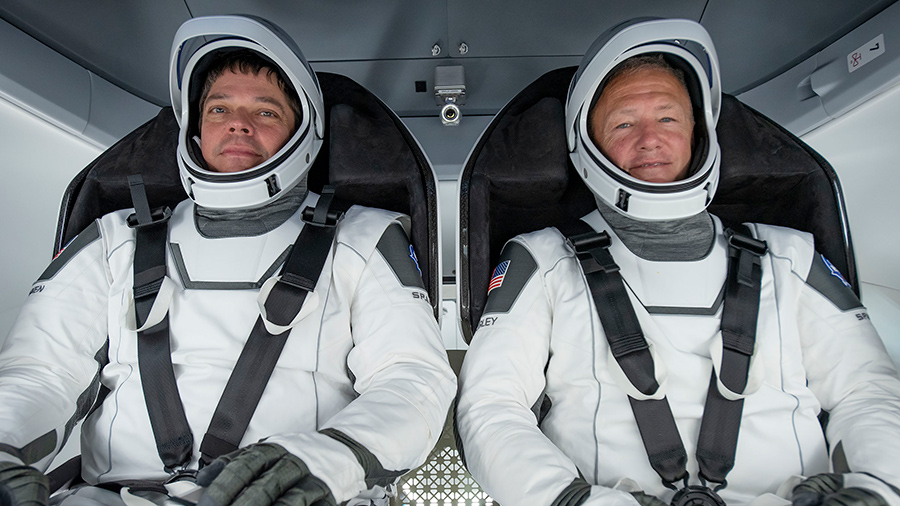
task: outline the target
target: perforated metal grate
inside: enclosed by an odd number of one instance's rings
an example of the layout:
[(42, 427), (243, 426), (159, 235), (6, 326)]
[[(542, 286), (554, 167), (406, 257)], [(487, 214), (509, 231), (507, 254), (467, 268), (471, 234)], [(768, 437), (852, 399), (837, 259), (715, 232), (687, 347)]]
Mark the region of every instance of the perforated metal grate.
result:
[(484, 493), (473, 479), (464, 469), (454, 448), (445, 447), (421, 467), (405, 476), (399, 485), (398, 496), (391, 505), (414, 506), (483, 506), (494, 505), (493, 500)]
[(461, 462), (455, 443), (452, 424), (448, 416), (448, 421), (436, 446), (425, 463), (401, 478), (397, 487), (397, 496), (391, 500), (391, 506), (499, 506), (486, 494), (469, 474)]

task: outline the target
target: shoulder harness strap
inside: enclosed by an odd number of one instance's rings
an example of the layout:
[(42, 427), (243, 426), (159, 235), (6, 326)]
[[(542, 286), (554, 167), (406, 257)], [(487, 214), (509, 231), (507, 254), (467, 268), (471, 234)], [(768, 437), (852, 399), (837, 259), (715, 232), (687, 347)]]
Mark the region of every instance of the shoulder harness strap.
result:
[[(200, 447), (202, 466), (219, 456), (237, 449), (291, 331), (274, 335), (268, 332), (260, 316), (251, 332), (226, 386)], [(171, 473), (189, 464), (193, 447), (193, 436), (187, 421), (175, 380), (170, 348), (167, 315), (159, 324), (138, 334), (138, 350), (142, 385), (158, 451), (167, 471)], [(337, 224), (343, 213), (333, 210), (334, 187), (325, 187), (315, 208), (305, 208), (302, 215), (305, 224), (293, 246), (286, 262), (264, 305), (268, 319), (277, 325), (288, 326), (300, 311), (307, 294), (314, 289), (334, 240)], [(134, 291), (136, 320), (139, 328), (146, 320), (166, 273), (167, 222), (172, 212), (167, 207), (150, 211), (140, 176), (129, 176), (136, 213), (129, 217), (129, 225), (136, 229), (136, 247), (134, 267), (135, 285)]]
[[(162, 320), (151, 328), (138, 332), (138, 358), (142, 387), (159, 455), (168, 471), (190, 460), (193, 437), (184, 413), (175, 378), (171, 357), (168, 318), (168, 312)], [(172, 212), (168, 207), (150, 210), (143, 181), (140, 175), (130, 175), (128, 180), (135, 212), (127, 220), (129, 226), (135, 229), (135, 254), (133, 262), (135, 322), (139, 329), (146, 321), (166, 274), (166, 253), (168, 222)]]
[[(274, 335), (267, 330), (260, 315), (256, 322), (229, 379), (200, 447), (202, 465), (208, 464), (218, 456), (237, 450), (288, 337), (290, 330)], [(343, 213), (331, 209), (334, 197), (334, 187), (325, 187), (314, 210), (308, 207), (303, 212), (304, 226), (293, 246), (277, 281), (264, 304), (268, 319), (277, 325), (288, 326), (299, 312), (308, 293), (314, 290), (335, 237), (337, 223)]]
[[(583, 222), (580, 221), (564, 233), (575, 250), (586, 279), (612, 353), (630, 381), (641, 392), (651, 396), (659, 387), (655, 377), (655, 368), (649, 348), (629, 298), (618, 266), (609, 252), (610, 238), (607, 232), (596, 232)], [(667, 486), (686, 478), (687, 456), (670, 408), (666, 398), (640, 401), (628, 397), (651, 465)]]
[[(751, 358), (754, 350), (761, 291), (761, 257), (767, 253), (767, 244), (754, 238), (747, 226), (742, 226), (741, 234), (728, 228), (724, 234), (729, 244), (729, 263), (721, 325), (723, 345), (723, 355), (719, 380), (732, 392), (742, 393), (747, 383)], [(716, 483), (723, 489), (726, 484), (726, 475), (733, 467), (744, 399), (729, 400), (721, 395), (714, 370), (710, 382), (699, 435), (697, 453), (701, 479)]]
[[(575, 251), (581, 265), (612, 353), (629, 380), (641, 392), (651, 396), (658, 388), (652, 357), (617, 265), (609, 252), (610, 238), (606, 232), (598, 233), (580, 220), (562, 230)], [(755, 240), (748, 232), (737, 234), (729, 230), (725, 233), (729, 242), (729, 268), (722, 322), (724, 352), (721, 380), (733, 392), (742, 392), (746, 384), (750, 359), (754, 348), (759, 301), (761, 274), (760, 257), (767, 251), (765, 242)], [(697, 453), (701, 480), (717, 483), (716, 491), (726, 486), (725, 477), (733, 466), (743, 401), (728, 401), (719, 393), (714, 370), (703, 415)], [(676, 489), (675, 483), (682, 480), (687, 487), (689, 477), (686, 468), (687, 456), (667, 399), (638, 400), (629, 398), (635, 418), (651, 465), (668, 488)]]

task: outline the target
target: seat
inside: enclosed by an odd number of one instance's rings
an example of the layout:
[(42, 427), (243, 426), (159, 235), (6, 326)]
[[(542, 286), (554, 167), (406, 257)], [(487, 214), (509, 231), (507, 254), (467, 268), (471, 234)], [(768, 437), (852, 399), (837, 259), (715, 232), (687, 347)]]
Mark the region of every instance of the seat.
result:
[[(355, 204), (401, 212), (411, 217), (412, 225), (410, 240), (416, 251), (421, 271), (436, 319), (440, 313), (440, 282), (436, 178), (427, 157), (399, 117), (369, 91), (347, 77), (329, 73), (318, 73), (318, 77), (324, 98), (325, 110), (326, 141), (309, 173), (309, 189), (319, 192), (326, 183), (336, 187), (336, 197), (346, 204)], [(142, 173), (151, 207), (166, 206), (173, 207), (187, 197), (180, 181), (176, 158), (178, 126), (171, 108), (166, 107), (154, 118), (123, 138), (100, 155), (71, 181), (63, 195), (54, 244), (54, 253), (58, 251), (94, 220), (109, 212), (133, 207), (126, 177), (131, 174)]]
[[(459, 206), (458, 302), (463, 336), (469, 343), (484, 310), (490, 274), (506, 241), (519, 234), (578, 220), (596, 207), (593, 196), (577, 174), (568, 156), (564, 122), (566, 94), (576, 67), (571, 67), (548, 72), (525, 88), (502, 109), (487, 127), (466, 161), (460, 177)], [(817, 248), (840, 270), (855, 292), (859, 294), (857, 270), (841, 188), (836, 173), (827, 161), (791, 133), (729, 95), (724, 95), (717, 130), (722, 159), (719, 187), (708, 210), (721, 218), (726, 227), (749, 221), (784, 226), (814, 233)]]

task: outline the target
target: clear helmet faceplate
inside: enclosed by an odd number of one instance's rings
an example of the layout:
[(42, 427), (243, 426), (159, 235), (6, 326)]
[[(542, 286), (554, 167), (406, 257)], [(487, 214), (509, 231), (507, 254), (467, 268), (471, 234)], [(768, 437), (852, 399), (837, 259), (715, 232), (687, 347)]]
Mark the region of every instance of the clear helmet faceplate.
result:
[[(616, 26), (599, 37), (588, 50), (574, 76), (568, 92), (566, 108), (566, 132), (570, 158), (579, 174), (593, 193), (618, 212), (634, 219), (645, 221), (669, 220), (692, 216), (704, 210), (715, 195), (719, 177), (720, 154), (715, 129), (721, 107), (721, 87), (718, 60), (710, 36), (700, 24), (690, 20), (674, 19), (638, 19)], [(601, 151), (589, 136), (588, 117), (608, 74), (619, 64), (629, 58), (644, 54), (661, 54), (666, 62), (684, 71), (692, 104), (695, 124), (693, 153), (687, 178), (669, 183), (652, 183), (639, 180), (615, 166)]]
[[(243, 209), (260, 207), (276, 199), (300, 182), (308, 171), (323, 143), (324, 133), (324, 105), (318, 81), (313, 71), (292, 39), (278, 27), (264, 20), (245, 16), (211, 16), (188, 20), (178, 29), (173, 43), (170, 60), (170, 98), (180, 128), (177, 155), (180, 176), (186, 192), (194, 202), (203, 207), (219, 209)], [(274, 64), (284, 81), (298, 93), (302, 117), (296, 131), (280, 150), (259, 165), (237, 173), (222, 173), (209, 170), (203, 160), (196, 142), (199, 108), (197, 103), (201, 93), (210, 54), (243, 48), (253, 50)]]

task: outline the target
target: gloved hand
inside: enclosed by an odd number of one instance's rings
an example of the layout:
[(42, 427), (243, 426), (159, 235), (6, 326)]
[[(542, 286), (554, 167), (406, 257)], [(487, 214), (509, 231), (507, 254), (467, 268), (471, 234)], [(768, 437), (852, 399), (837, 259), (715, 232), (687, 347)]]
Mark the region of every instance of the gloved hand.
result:
[(33, 467), (6, 462), (0, 462), (0, 506), (47, 506), (49, 498), (49, 481), (45, 475)]
[(835, 473), (823, 473), (804, 480), (792, 490), (792, 506), (887, 506), (887, 502), (878, 493), (863, 488), (855, 487), (844, 488), (843, 475)]
[(276, 444), (262, 443), (248, 446), (216, 459), (197, 474), (197, 483), (207, 488), (196, 506), (268, 506), (277, 503), (283, 506), (336, 506), (336, 502), (327, 485), (318, 478), (310, 474), (309, 469), (303, 461)]
[(669, 506), (664, 502), (655, 496), (647, 494), (641, 491), (631, 492), (631, 493), (641, 506)]

